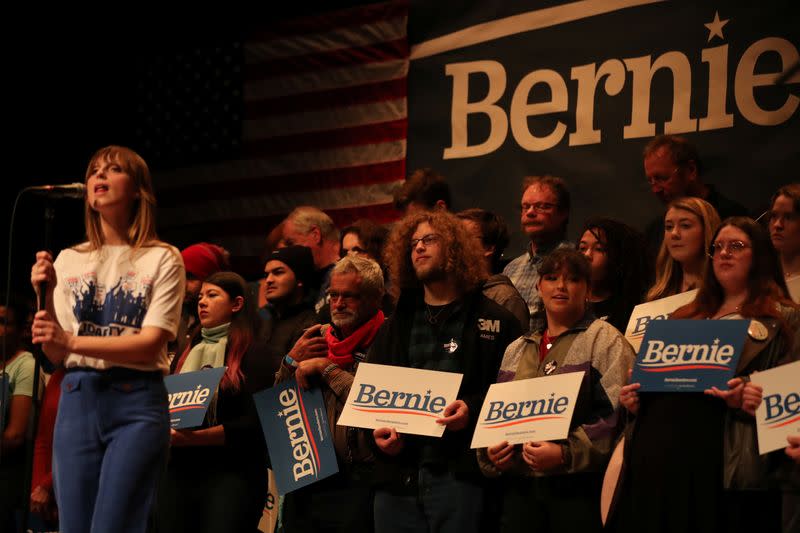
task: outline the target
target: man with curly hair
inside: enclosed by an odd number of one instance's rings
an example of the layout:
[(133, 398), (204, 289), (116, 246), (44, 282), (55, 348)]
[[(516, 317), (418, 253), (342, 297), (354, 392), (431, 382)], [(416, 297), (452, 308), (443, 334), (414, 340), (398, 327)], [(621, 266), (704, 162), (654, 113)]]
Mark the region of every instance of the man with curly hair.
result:
[(392, 288), (400, 294), (396, 311), (385, 323), (369, 351), (367, 360), (372, 363), (460, 373), (463, 377), (457, 400), (447, 406), (438, 422), (447, 427), (442, 438), (401, 435), (393, 428), (380, 428), (372, 432), (377, 449), (375, 471), (376, 491), (374, 506), (376, 531), (420, 531), (465, 533), (485, 530), (486, 495), (474, 452), (470, 451), (470, 441), (486, 391), (495, 378), (506, 346), (522, 334), (519, 322), (509, 311), (483, 296), (481, 287), (486, 275), (480, 248), (474, 245), (459, 219), (450, 213), (440, 210), (409, 214), (394, 227), (385, 252)]

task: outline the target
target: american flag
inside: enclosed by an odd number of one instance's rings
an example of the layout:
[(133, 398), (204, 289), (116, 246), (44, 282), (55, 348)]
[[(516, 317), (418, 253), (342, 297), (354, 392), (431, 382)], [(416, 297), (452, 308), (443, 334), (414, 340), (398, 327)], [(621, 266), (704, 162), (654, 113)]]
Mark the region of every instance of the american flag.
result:
[[(392, 191), (406, 176), (408, 40), (407, 33), (408, 3), (387, 1), (278, 23), (231, 47), (211, 47), (193, 57), (183, 57), (183, 75), (200, 83), (201, 98), (195, 94), (161, 95), (173, 101), (194, 100), (208, 103), (194, 122), (182, 121), (190, 129), (211, 130), (211, 135), (172, 131), (176, 122), (165, 118), (160, 125), (150, 125), (146, 134), (162, 136), (148, 141), (161, 146), (172, 138), (172, 154), (190, 152), (208, 162), (155, 174), (159, 205), (159, 226), (162, 237), (180, 246), (197, 241), (219, 242), (237, 256), (258, 256), (267, 233), (297, 205), (314, 205), (326, 211), (340, 227), (362, 217), (383, 223), (397, 219), (398, 213), (392, 208)], [(147, 87), (158, 87), (158, 64)], [(215, 162), (219, 155), (235, 156)]]

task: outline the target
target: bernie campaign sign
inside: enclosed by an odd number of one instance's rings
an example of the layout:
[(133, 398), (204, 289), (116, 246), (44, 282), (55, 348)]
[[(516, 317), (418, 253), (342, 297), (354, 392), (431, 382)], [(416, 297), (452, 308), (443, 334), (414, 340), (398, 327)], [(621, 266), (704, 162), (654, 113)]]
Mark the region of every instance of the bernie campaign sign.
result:
[(180, 374), (171, 375), (164, 378), (164, 382), (168, 392), (170, 422), (172, 429), (184, 429), (197, 427), (201, 425), (219, 383), (227, 367), (215, 368)]
[(762, 372), (754, 373), (751, 377), (751, 381), (755, 384), (761, 385), (763, 389), (763, 399), (756, 411), (756, 417), (759, 453), (764, 454), (787, 446), (787, 437), (793, 435), (800, 436), (800, 361), (784, 365)]
[(641, 384), (640, 392), (701, 392), (714, 386), (727, 391), (727, 382), (733, 377), (749, 325), (749, 320), (656, 320), (648, 324), (633, 371), (632, 382)]
[[(502, 0), (467, 2), (440, 0), (414, 3), (409, 22), (410, 62), (408, 77), (408, 171), (431, 166), (449, 180), (456, 210), (479, 206), (500, 214), (507, 221), (519, 220), (520, 185), (524, 176), (550, 174), (566, 179), (571, 193), (570, 236), (592, 215), (613, 216), (641, 229), (664, 208), (649, 186), (643, 172), (642, 149), (657, 134), (683, 135), (698, 148), (704, 167), (703, 181), (758, 214), (779, 186), (796, 180), (800, 151), (796, 147), (800, 122), (798, 30), (797, 17), (787, 16), (793, 4), (784, 0), (752, 3), (640, 0)], [(528, 239), (515, 230), (509, 250), (524, 250)]]
[(653, 320), (664, 320), (668, 319), (670, 314), (680, 307), (689, 303), (694, 299), (697, 293), (697, 289), (688, 291), (667, 297), (644, 303), (635, 306), (631, 314), (625, 333), (625, 337), (637, 353), (638, 352), (648, 324)]
[(372, 429), (390, 427), (401, 433), (440, 437), (444, 434), (445, 426), (435, 422), (442, 417), (446, 406), (456, 400), (463, 375), (458, 373), (435, 371), (422, 369), (360, 363), (344, 408), (338, 420), (337, 425)]
[(279, 494), (283, 495), (337, 473), (338, 467), (322, 394), (319, 389), (303, 390), (297, 384), (295, 379), (278, 384), (253, 396), (265, 437)]
[(506, 441), (510, 444), (517, 444), (530, 441), (548, 441), (566, 438), (568, 434), (580, 385), (585, 373), (581, 371), (495, 384), (491, 385), (481, 410), (471, 444), (471, 448), (487, 447)]

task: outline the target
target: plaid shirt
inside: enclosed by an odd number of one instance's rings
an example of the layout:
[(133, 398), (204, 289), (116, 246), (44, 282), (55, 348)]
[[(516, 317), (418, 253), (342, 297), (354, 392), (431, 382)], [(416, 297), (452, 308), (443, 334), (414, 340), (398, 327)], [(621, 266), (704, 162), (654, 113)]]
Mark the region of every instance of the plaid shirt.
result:
[(444, 309), (445, 315), (440, 317), (436, 325), (429, 323), (424, 302), (422, 307), (417, 307), (414, 314), (409, 342), (409, 359), (410, 367), (415, 368), (459, 373), (463, 372), (462, 363), (462, 350), (457, 350), (462, 343), (466, 316), (466, 309), (462, 302), (452, 302), (450, 309)]
[(534, 255), (529, 246), (527, 251), (510, 262), (505, 268), (503, 272), (511, 281), (527, 304), (531, 315), (530, 332), (536, 332), (545, 325), (534, 319), (534, 314), (540, 304), (537, 287), (539, 276), (538, 272), (539, 266), (545, 257), (554, 250), (560, 248), (573, 248), (574, 244), (569, 241), (562, 241), (546, 247), (540, 247)]

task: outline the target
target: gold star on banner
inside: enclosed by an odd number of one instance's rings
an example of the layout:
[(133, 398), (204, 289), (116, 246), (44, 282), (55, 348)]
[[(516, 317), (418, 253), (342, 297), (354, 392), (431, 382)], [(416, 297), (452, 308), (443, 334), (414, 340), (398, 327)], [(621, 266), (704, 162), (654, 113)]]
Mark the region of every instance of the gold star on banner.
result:
[(710, 42), (715, 36), (719, 36), (720, 39), (724, 39), (722, 28), (728, 23), (730, 19), (720, 20), (718, 13), (718, 11), (715, 11), (715, 16), (713, 21), (709, 23), (703, 25), (709, 30), (709, 34), (707, 42)]

